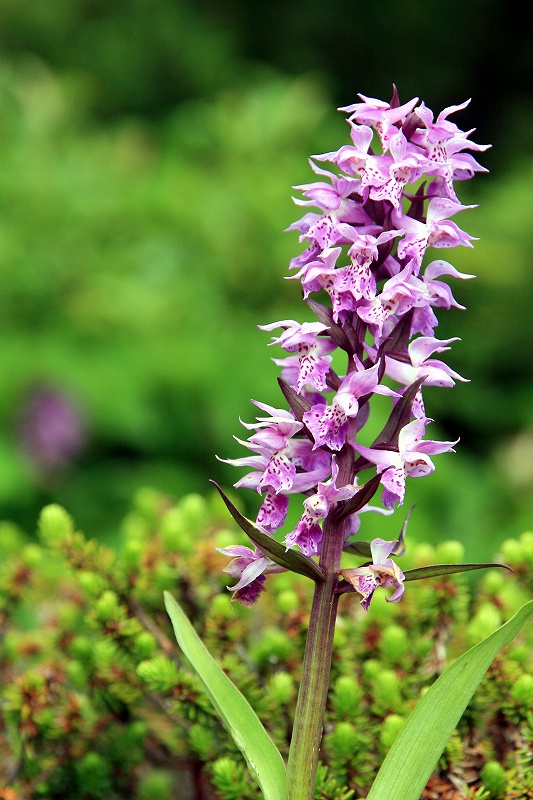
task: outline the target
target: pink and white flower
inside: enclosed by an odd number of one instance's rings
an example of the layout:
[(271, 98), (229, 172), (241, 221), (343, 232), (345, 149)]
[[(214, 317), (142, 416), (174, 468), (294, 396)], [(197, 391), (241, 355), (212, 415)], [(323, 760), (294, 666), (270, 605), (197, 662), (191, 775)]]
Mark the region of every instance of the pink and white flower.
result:
[(359, 568), (341, 570), (342, 577), (349, 582), (361, 597), (360, 603), (364, 610), (368, 610), (373, 594), (378, 587), (394, 587), (395, 590), (391, 596), (386, 598), (387, 602), (398, 602), (402, 597), (404, 590), (404, 583), (405, 576), (397, 564), (388, 556), (396, 551), (398, 540), (386, 541), (377, 537), (370, 543), (372, 562)]

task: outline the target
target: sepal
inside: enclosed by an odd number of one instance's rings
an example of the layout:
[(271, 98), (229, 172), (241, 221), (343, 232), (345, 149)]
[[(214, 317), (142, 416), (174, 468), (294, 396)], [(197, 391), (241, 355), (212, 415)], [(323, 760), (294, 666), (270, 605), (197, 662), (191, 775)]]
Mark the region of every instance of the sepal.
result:
[(324, 580), (324, 574), (317, 564), (297, 551), (290, 550), (286, 551), (284, 546), (259, 528), (242, 514), (229, 499), (214, 480), (209, 481), (215, 486), (233, 518), (248, 537), (261, 551), (273, 561), (288, 570), (305, 576), (317, 582)]

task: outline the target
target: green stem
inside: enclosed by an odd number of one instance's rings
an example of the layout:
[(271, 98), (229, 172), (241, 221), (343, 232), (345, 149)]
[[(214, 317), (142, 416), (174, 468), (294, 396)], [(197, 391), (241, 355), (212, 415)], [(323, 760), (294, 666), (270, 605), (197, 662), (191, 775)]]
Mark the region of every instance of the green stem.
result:
[(342, 525), (325, 521), (320, 564), (325, 574), (325, 581), (316, 584), (305, 651), (300, 685), (287, 767), (288, 800), (313, 800), (319, 751), (322, 735), (331, 666), (334, 633), (338, 602), (338, 596), (335, 592), (338, 584), (338, 575), (344, 537)]

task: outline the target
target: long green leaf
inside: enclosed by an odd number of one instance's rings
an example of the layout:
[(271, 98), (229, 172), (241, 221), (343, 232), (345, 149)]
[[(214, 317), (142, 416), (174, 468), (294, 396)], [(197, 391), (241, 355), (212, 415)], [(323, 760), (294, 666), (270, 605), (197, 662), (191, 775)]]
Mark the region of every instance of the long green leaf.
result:
[(286, 772), (282, 757), (248, 702), (214, 660), (200, 639), (178, 603), (169, 593), (165, 591), (164, 595), (166, 609), (171, 619), (178, 644), (191, 663), (203, 684), (206, 692), (220, 717), (247, 761), (251, 773), (258, 783), (266, 800), (284, 800), (286, 796)]
[(533, 601), (529, 601), (511, 620), (455, 661), (421, 698), (394, 742), (373, 784), (366, 800), (418, 800), (449, 739), (471, 698), (499, 650), (512, 641), (524, 624), (533, 615)]
[(406, 570), (405, 569), (404, 576), (405, 581), (411, 581), (451, 574), (455, 574), (483, 569), (502, 568), (512, 572), (512, 568), (504, 564), (489, 562), (487, 563), (470, 563), (440, 564)]

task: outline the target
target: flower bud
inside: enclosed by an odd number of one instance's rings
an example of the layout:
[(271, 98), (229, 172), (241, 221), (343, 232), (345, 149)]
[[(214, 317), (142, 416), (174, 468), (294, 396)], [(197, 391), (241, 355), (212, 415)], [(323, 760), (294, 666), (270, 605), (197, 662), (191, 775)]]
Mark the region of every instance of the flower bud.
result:
[(294, 590), (287, 589), (278, 593), (276, 597), (276, 604), (281, 613), (286, 615), (296, 610), (299, 606), (299, 599), (297, 594)]
[(379, 645), (380, 650), (384, 659), (389, 662), (395, 664), (408, 652), (410, 646), (405, 629), (397, 625), (393, 624), (388, 626), (383, 630)]
[(467, 630), (468, 641), (471, 646), (481, 641), (494, 632), (501, 624), (501, 615), (497, 608), (489, 602), (481, 604), (474, 617), (469, 624)]
[(533, 675), (523, 674), (515, 681), (511, 690), (511, 697), (527, 711), (533, 707)]
[(449, 540), (447, 541), (439, 542), (436, 548), (436, 559), (437, 563), (459, 563), (464, 561), (465, 549), (463, 544), (454, 540)]
[(63, 507), (57, 504), (51, 504), (44, 507), (40, 514), (38, 522), (38, 531), (43, 540), (51, 546), (58, 545), (67, 537), (73, 533), (73, 520)]
[(266, 691), (269, 701), (274, 705), (286, 705), (290, 703), (294, 697), (295, 691), (294, 679), (290, 673), (286, 672), (276, 672), (270, 679), (267, 684)]
[(380, 742), (385, 751), (386, 750), (390, 749), (394, 741), (405, 723), (405, 718), (397, 714), (389, 714), (383, 721), (380, 732)]
[(258, 668), (262, 669), (268, 664), (275, 664), (285, 661), (291, 653), (293, 649), (293, 644), (285, 632), (281, 630), (273, 628), (267, 628), (263, 633), (261, 640), (252, 650), (251, 655)]
[(337, 715), (341, 717), (351, 717), (357, 713), (362, 697), (363, 691), (356, 678), (350, 675), (339, 676), (334, 685), (333, 702), (333, 706)]
[(488, 761), (483, 767), (481, 771), (480, 776), (484, 785), (490, 794), (491, 798), (502, 798), (505, 796), (507, 781), (505, 770), (499, 762), (495, 761)]
[(172, 777), (171, 773), (163, 770), (150, 770), (140, 778), (139, 787), (136, 794), (136, 800), (173, 800), (174, 792)]

